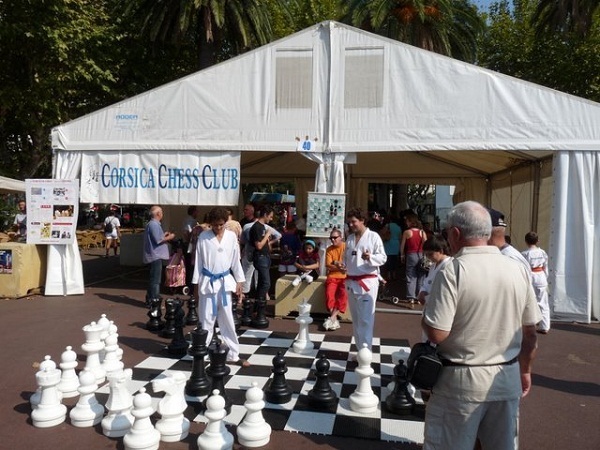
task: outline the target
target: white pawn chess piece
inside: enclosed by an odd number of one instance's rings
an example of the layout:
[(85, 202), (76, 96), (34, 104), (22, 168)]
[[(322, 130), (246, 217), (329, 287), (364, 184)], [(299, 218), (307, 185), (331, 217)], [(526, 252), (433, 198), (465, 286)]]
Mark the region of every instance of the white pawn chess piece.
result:
[(376, 412), (379, 404), (379, 398), (373, 392), (370, 379), (374, 372), (371, 366), (372, 358), (372, 353), (368, 348), (367, 344), (363, 344), (363, 348), (359, 350), (357, 355), (358, 367), (354, 370), (358, 376), (358, 381), (356, 390), (349, 396), (350, 406), (351, 410), (363, 414), (368, 414)]
[(108, 379), (109, 381), (109, 396), (105, 406), (108, 412), (102, 421), (103, 434), (108, 437), (122, 437), (127, 433), (133, 424), (134, 418), (131, 413), (131, 409), (133, 404), (133, 399), (127, 388), (127, 384), (132, 378), (132, 369), (125, 369), (124, 371), (111, 374)]
[(185, 439), (189, 433), (190, 423), (188, 419), (184, 417), (184, 413), (188, 406), (185, 397), (185, 385), (188, 378), (181, 372), (172, 372), (163, 377), (156, 377), (152, 382), (152, 387), (154, 392), (164, 392), (167, 394), (159, 401), (157, 410), (161, 417), (156, 424), (156, 428), (160, 433), (161, 437), (160, 440), (164, 442), (176, 442)]
[(104, 408), (96, 399), (95, 393), (98, 388), (94, 375), (91, 371), (83, 370), (79, 375), (79, 384), (78, 391), (80, 395), (78, 402), (71, 410), (69, 414), (70, 419), (73, 426), (81, 428), (94, 426), (101, 422), (104, 414)]
[(71, 346), (67, 346), (65, 350), (61, 355), (61, 361), (59, 365), (62, 370), (61, 379), (58, 385), (59, 392), (62, 392), (63, 398), (70, 398), (78, 396), (79, 379), (76, 373), (75, 369), (78, 365), (77, 360), (77, 354), (73, 351)]
[(40, 428), (46, 428), (55, 426), (65, 421), (67, 410), (66, 406), (61, 403), (61, 396), (57, 386), (60, 381), (61, 375), (60, 369), (57, 369), (55, 364), (48, 356), (45, 361), (45, 365), (40, 364), (41, 369), (36, 374), (37, 385), (41, 388), (41, 398), (36, 408), (32, 410), (31, 418), (34, 426)]
[(298, 308), (299, 314), (295, 320), (299, 325), (299, 332), (297, 340), (293, 343), (292, 348), (295, 353), (304, 354), (313, 350), (314, 346), (313, 342), (310, 340), (309, 329), (309, 325), (314, 321), (310, 315), (311, 305), (305, 298), (302, 303), (299, 303)]
[(125, 435), (123, 441), (125, 450), (155, 450), (159, 449), (160, 433), (153, 427), (150, 416), (155, 412), (151, 405), (152, 401), (151, 397), (146, 392), (145, 388), (141, 388), (133, 400), (133, 407), (132, 414), (135, 418), (133, 425)]
[[(110, 322), (106, 315), (107, 314), (102, 314), (100, 319), (98, 320), (97, 324), (99, 325), (103, 328), (102, 332), (100, 336), (101, 340), (104, 342), (109, 333)], [(105, 349), (101, 350), (99, 356), (101, 364), (102, 363), (104, 359), (105, 355)]]
[(234, 439), (232, 434), (227, 431), (223, 420), (227, 414), (225, 407), (225, 401), (220, 394), (218, 389), (214, 389), (210, 397), (206, 400), (206, 408), (205, 417), (209, 420), (205, 430), (197, 439), (197, 444), (200, 450), (232, 450)]
[(118, 360), (121, 361), (122, 359), (123, 353), (123, 349), (119, 347), (118, 342), (118, 336), (119, 338), (118, 332), (118, 328), (114, 322), (110, 320), (109, 334), (113, 334), (116, 336), (117, 342), (116, 341), (117, 348), (115, 351)]
[(83, 330), (87, 341), (81, 347), (87, 354), (85, 369), (93, 372), (96, 378), (96, 381), (99, 385), (105, 382), (106, 377), (106, 373), (101, 364), (100, 357), (100, 353), (104, 348), (104, 343), (101, 339), (101, 335), (103, 331), (103, 327), (95, 322), (91, 322), (90, 324), (83, 327)]
[(121, 372), (124, 367), (124, 363), (120, 361), (117, 352), (119, 348), (118, 345), (118, 336), (111, 330), (107, 336), (104, 340), (105, 348), (105, 354), (104, 359), (102, 363), (102, 367), (105, 371), (108, 376), (114, 373)]
[[(41, 401), (42, 387), (38, 385), (35, 392), (30, 396), (30, 403), (32, 410), (36, 408)], [(43, 361), (39, 364), (38, 371), (42, 371), (47, 368), (50, 369), (56, 369), (56, 365), (54, 361), (52, 361), (50, 355), (46, 355)], [(62, 392), (59, 391), (58, 394), (61, 401), (62, 399)]]
[(271, 426), (265, 420), (262, 414), (265, 404), (263, 391), (259, 388), (257, 382), (252, 382), (252, 387), (246, 393), (246, 402), (244, 403), (247, 413), (242, 423), (237, 428), (237, 434), (239, 443), (246, 447), (252, 448), (264, 446), (270, 442)]

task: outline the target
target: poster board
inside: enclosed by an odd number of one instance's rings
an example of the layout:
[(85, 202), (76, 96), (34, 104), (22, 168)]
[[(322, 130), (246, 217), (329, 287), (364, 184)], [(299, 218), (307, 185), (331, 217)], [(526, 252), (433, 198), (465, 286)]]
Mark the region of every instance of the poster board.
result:
[(345, 194), (308, 192), (308, 203), (306, 225), (306, 237), (317, 237), (328, 238), (332, 229), (336, 228), (344, 231), (345, 211), (346, 198)]
[(26, 179), (27, 226), (27, 244), (73, 244), (75, 240), (75, 235), (79, 210), (79, 180), (33, 179)]

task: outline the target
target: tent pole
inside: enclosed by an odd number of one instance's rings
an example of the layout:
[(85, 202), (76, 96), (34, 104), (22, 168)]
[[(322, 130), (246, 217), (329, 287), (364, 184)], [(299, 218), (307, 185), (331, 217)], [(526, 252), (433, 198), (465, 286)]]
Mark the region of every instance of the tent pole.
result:
[(538, 226), (539, 203), (541, 178), (541, 166), (542, 162), (538, 160), (533, 166), (533, 192), (532, 205), (531, 230), (537, 230)]

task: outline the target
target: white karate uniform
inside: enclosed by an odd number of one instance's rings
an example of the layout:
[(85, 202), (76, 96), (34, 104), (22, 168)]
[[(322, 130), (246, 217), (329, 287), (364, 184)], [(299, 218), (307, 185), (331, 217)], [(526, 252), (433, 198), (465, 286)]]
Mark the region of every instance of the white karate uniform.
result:
[[(348, 301), (353, 323), (353, 333), (356, 345), (359, 351), (366, 342), (368, 349), (372, 349), (375, 309), (379, 283), (378, 277), (379, 269), (388, 259), (380, 235), (367, 228), (360, 240), (356, 243), (356, 234), (351, 234), (346, 241), (345, 260), (347, 271), (346, 287), (348, 292)], [(370, 260), (363, 260), (361, 256), (367, 249), (370, 253)], [(357, 281), (350, 278), (355, 276), (370, 276)]]
[(548, 331), (551, 325), (549, 303), (547, 285), (548, 287), (548, 257), (545, 251), (538, 247), (533, 247), (521, 253), (528, 262), (532, 271), (531, 273), (532, 283), (540, 311), (542, 315), (542, 320), (538, 323), (539, 330)]
[[(244, 275), (240, 261), (240, 253), (237, 237), (233, 231), (225, 230), (220, 243), (212, 230), (207, 230), (199, 235), (196, 250), (194, 272), (192, 280), (192, 284), (198, 284), (199, 297), (198, 301), (199, 317), (203, 329), (207, 330), (207, 346), (212, 338), (215, 320), (218, 320), (220, 332), (224, 342), (230, 349), (226, 360), (236, 362), (239, 358), (239, 343), (234, 325), (231, 301), (231, 293), (236, 291), (237, 282), (245, 282)], [(215, 276), (212, 282), (209, 274), (203, 272), (203, 268)]]

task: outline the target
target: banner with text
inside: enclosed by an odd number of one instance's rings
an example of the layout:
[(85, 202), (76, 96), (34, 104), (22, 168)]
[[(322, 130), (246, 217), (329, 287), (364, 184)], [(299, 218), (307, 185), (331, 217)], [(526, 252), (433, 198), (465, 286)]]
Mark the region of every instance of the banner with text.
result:
[(79, 194), (78, 190), (79, 180), (35, 179), (26, 179), (27, 231), (27, 244), (74, 244), (79, 208)]
[(211, 152), (207, 153), (191, 152), (100, 152), (92, 154), (83, 153), (81, 183), (81, 202), (95, 203), (156, 204), (167, 205), (237, 205), (240, 185), (240, 152)]

